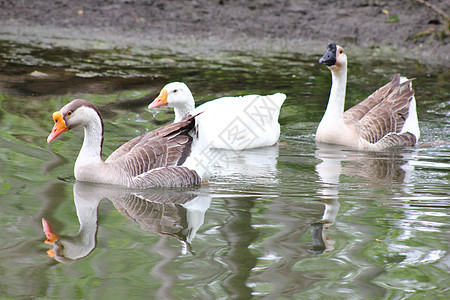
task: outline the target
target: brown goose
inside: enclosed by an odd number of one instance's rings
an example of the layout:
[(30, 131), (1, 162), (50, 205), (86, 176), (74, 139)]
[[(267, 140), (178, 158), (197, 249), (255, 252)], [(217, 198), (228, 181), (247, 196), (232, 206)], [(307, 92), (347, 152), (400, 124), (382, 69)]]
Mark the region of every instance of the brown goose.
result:
[(103, 198), (109, 199), (120, 213), (127, 218), (136, 223), (144, 230), (151, 233), (175, 237), (181, 242), (184, 255), (189, 250), (199, 228), (203, 225), (206, 212), (210, 205), (211, 196), (208, 190), (200, 189), (155, 189), (137, 190), (120, 187), (95, 184), (83, 182), (76, 182), (73, 186), (73, 194), (77, 217), (80, 224), (79, 230), (76, 234), (60, 235), (53, 229), (49, 221), (42, 218), (43, 231), (48, 239), (44, 242), (54, 247), (47, 250), (47, 255), (63, 263), (71, 263), (87, 256), (95, 249), (97, 240), (98, 220), (98, 207)]
[(324, 115), (318, 127), (316, 134), (316, 141), (334, 144), (338, 144), (364, 150), (380, 150), (394, 146), (412, 146), (416, 144), (420, 136), (414, 93), (412, 88), (411, 81), (397, 74), (393, 77), (392, 81), (380, 88), (365, 100), (344, 112), (347, 74), (347, 57), (343, 48), (333, 43), (329, 43), (326, 52), (319, 61), (327, 66), (332, 74), (332, 85), (328, 105)]
[[(192, 134), (194, 130), (195, 116), (190, 115), (179, 122), (168, 125), (137, 137), (124, 144), (116, 150), (103, 162), (101, 155), (103, 139), (103, 124), (102, 117), (96, 106), (86, 100), (76, 99), (66, 105), (59, 111), (52, 113), (55, 124), (53, 130), (46, 141), (50, 142), (63, 133), (78, 126), (84, 126), (84, 141), (74, 166), (74, 172), (77, 180), (82, 181), (119, 185), (136, 188), (145, 188), (158, 186), (171, 187), (189, 186), (201, 184), (203, 173), (195, 169), (195, 165), (190, 158), (194, 141)], [(190, 167), (185, 166), (189, 163)]]

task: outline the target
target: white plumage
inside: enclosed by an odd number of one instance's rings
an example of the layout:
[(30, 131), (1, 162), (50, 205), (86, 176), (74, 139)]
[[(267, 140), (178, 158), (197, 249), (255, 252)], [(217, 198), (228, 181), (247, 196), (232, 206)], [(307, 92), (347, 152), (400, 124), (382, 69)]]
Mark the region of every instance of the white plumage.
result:
[(191, 92), (185, 83), (179, 82), (173, 82), (166, 85), (161, 91), (160, 95), (149, 105), (149, 109), (157, 107), (166, 106), (173, 107), (175, 114), (174, 122), (178, 121), (188, 113), (194, 114), (201, 113), (197, 118), (197, 123), (201, 128), (210, 147), (224, 149), (240, 150), (274, 145), (278, 140), (280, 135), (280, 127), (278, 120), (281, 107), (286, 98), (285, 94), (279, 93), (264, 96), (258, 95), (250, 95), (234, 97), (224, 97), (209, 101), (195, 108), (195, 102)]

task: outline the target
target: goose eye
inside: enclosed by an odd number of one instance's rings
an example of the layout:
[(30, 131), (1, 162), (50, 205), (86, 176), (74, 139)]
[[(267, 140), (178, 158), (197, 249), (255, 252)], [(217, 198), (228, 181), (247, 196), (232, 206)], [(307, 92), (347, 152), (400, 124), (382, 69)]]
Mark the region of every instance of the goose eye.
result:
[(69, 116), (73, 115), (72, 114), (72, 111), (68, 111), (66, 115)]
[(175, 93), (179, 90), (176, 89), (174, 91), (173, 89), (173, 93)]

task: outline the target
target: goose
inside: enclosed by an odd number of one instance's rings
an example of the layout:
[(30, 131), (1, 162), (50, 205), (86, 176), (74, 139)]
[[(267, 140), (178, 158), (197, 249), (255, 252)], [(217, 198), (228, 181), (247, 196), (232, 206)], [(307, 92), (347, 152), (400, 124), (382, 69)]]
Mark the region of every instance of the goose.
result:
[(317, 129), (315, 140), (319, 142), (344, 145), (361, 150), (376, 151), (385, 149), (394, 146), (412, 146), (416, 144), (420, 136), (414, 93), (410, 79), (402, 77), (398, 74), (394, 75), (393, 80), (380, 88), (363, 101), (344, 112), (344, 106), (346, 90), (347, 70), (347, 57), (343, 48), (333, 43), (329, 43), (325, 53), (318, 63), (326, 64), (332, 75), (332, 84), (327, 109)]
[(63, 263), (70, 263), (88, 256), (95, 248), (97, 244), (98, 218), (98, 209), (100, 202), (104, 199), (110, 200), (116, 209), (125, 217), (138, 224), (144, 230), (152, 234), (157, 234), (175, 237), (181, 242), (183, 255), (192, 250), (191, 246), (199, 228), (203, 225), (206, 212), (209, 208), (212, 198), (208, 189), (159, 189), (133, 190), (127, 188), (82, 182), (74, 182), (73, 189), (74, 204), (80, 227), (76, 234), (66, 235), (60, 235), (52, 227), (50, 222), (42, 217), (42, 224), (46, 239), (44, 243), (52, 245), (52, 249), (47, 249), (47, 255)]
[(198, 159), (194, 157), (195, 149), (195, 115), (188, 115), (179, 122), (170, 124), (132, 139), (115, 150), (106, 160), (102, 160), (103, 128), (103, 120), (100, 112), (94, 104), (82, 99), (76, 99), (66, 105), (59, 110), (53, 113), (54, 126), (47, 140), (49, 143), (65, 132), (79, 126), (84, 127), (84, 140), (74, 166), (74, 172), (76, 180), (106, 184), (120, 185), (132, 188), (146, 188), (158, 186), (171, 187), (177, 187), (199, 185), (207, 174), (205, 168), (201, 168), (197, 165)]
[(280, 134), (280, 126), (278, 119), (281, 107), (286, 98), (286, 94), (280, 93), (265, 96), (257, 95), (250, 95), (234, 97), (224, 97), (209, 101), (196, 108), (194, 98), (190, 90), (185, 83), (179, 82), (173, 82), (164, 86), (159, 95), (148, 107), (150, 109), (164, 106), (173, 107), (175, 115), (174, 123), (181, 120), (185, 115), (191, 113), (196, 114), (202, 112), (196, 119), (204, 134), (208, 144), (212, 148), (237, 150), (241, 150), (274, 145), (278, 141)]

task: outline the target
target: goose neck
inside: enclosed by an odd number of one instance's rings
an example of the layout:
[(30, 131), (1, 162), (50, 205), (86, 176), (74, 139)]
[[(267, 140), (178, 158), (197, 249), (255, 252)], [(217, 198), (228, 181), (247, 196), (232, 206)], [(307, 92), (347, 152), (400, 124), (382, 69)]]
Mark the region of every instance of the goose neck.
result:
[[(97, 230), (98, 208), (99, 203), (101, 199), (83, 199), (77, 203), (77, 199), (75, 199), (78, 219), (80, 224), (80, 228), (78, 234), (84, 242), (89, 241), (95, 239), (95, 234)], [(89, 245), (92, 242), (88, 242)]]
[(101, 160), (101, 156), (103, 139), (103, 125), (101, 119), (96, 119), (98, 120), (93, 120), (84, 126), (84, 137), (83, 144), (80, 151), (77, 161), (80, 159), (85, 162), (89, 162)]
[(174, 122), (180, 122), (183, 117), (192, 112), (195, 110), (195, 105), (192, 103), (185, 103), (181, 105), (179, 105), (174, 107), (175, 118)]
[(345, 99), (346, 92), (347, 70), (346, 66), (342, 66), (341, 68), (337, 69), (331, 70), (332, 76), (332, 85), (329, 99), (327, 108), (324, 117), (337, 118), (343, 118)]

